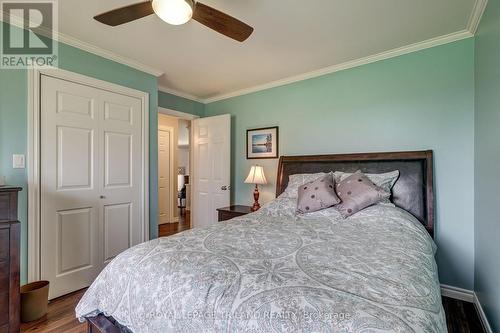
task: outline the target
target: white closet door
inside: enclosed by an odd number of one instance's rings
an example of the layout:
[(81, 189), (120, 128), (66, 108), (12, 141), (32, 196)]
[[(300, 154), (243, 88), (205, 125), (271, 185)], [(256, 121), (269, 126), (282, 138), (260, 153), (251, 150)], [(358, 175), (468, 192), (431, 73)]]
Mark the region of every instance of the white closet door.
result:
[(231, 127), (230, 115), (223, 115), (212, 117), (201, 118), (193, 120), (193, 174), (194, 178), (193, 211), (193, 227), (199, 227), (217, 223), (218, 218), (216, 209), (229, 206), (230, 202), (230, 155), (231, 143), (230, 139)]
[(49, 299), (89, 286), (107, 262), (119, 253), (133, 245), (140, 243), (144, 236), (142, 229), (142, 127), (141, 100), (134, 98), (47, 76), (42, 76), (41, 89), (41, 234), (41, 277), (51, 282)]

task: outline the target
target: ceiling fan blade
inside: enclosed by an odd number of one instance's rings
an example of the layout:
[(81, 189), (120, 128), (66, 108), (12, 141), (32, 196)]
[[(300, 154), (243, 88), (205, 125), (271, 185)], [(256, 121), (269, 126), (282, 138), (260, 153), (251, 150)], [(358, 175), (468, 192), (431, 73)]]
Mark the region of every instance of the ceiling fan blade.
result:
[(147, 1), (126, 6), (116, 9), (94, 16), (94, 19), (104, 24), (111, 26), (115, 26), (130, 22), (152, 14), (154, 13), (151, 1)]
[(206, 5), (196, 2), (194, 10), (193, 19), (206, 26), (226, 36), (241, 42), (245, 41), (252, 33), (254, 29), (250, 26), (238, 20), (237, 19)]

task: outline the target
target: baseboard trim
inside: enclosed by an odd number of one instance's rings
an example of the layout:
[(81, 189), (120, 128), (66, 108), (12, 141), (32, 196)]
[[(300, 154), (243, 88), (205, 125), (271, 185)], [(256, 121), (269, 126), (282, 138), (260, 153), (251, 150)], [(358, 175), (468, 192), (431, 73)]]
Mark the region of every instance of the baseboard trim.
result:
[(485, 313), (479, 300), (476, 293), (474, 293), (474, 304), (484, 329), (485, 329), (486, 333), (493, 333), (493, 331), (490, 325)]
[(474, 291), (460, 288), (442, 284), (441, 287), (441, 292), (442, 296), (460, 300), (471, 303), (474, 303), (474, 295), (475, 297)]
[(485, 329), (486, 333), (494, 333), (490, 325), (485, 313), (479, 300), (476, 293), (474, 291), (460, 288), (441, 284), (441, 292), (442, 296), (443, 296), (463, 301), (473, 303), (475, 307), (479, 317), (484, 329)]

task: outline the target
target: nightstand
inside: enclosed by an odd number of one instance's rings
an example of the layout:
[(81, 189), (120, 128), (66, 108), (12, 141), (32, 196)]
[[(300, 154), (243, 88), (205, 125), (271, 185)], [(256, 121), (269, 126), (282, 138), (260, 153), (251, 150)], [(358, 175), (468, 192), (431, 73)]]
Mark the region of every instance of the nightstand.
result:
[(217, 209), (218, 213), (218, 220), (219, 222), (229, 220), (236, 217), (242, 216), (247, 214), (252, 213), (251, 208), (250, 206), (238, 205), (233, 205), (231, 206)]

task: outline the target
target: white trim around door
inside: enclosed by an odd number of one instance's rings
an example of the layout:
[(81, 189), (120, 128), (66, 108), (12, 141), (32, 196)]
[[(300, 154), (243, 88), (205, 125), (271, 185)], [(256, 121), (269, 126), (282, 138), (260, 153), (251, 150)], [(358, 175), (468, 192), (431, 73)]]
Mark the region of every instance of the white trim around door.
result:
[[(174, 215), (174, 203), (177, 199), (177, 196), (174, 196), (174, 193), (177, 193), (177, 189), (174, 190), (174, 183), (176, 175), (177, 175), (176, 170), (177, 166), (174, 163), (175, 150), (177, 147), (176, 142), (173, 140), (174, 128), (169, 126), (158, 125), (158, 136), (159, 140), (158, 147), (158, 196), (159, 199), (158, 206), (158, 225), (171, 223), (178, 222), (178, 216), (176, 221)], [(167, 221), (162, 221), (162, 213), (161, 200), (163, 196), (161, 193), (162, 186), (161, 167), (161, 153), (160, 136), (160, 132), (168, 133), (168, 144), (169, 157), (168, 164), (169, 168), (167, 184), (168, 184), (167, 194), (168, 200), (168, 212)]]
[(166, 115), (176, 117), (182, 119), (189, 120), (193, 120), (201, 117), (188, 113), (183, 112), (161, 107), (158, 107), (158, 112)]
[(42, 75), (69, 81), (99, 89), (140, 99), (142, 108), (142, 174), (144, 181), (141, 197), (143, 216), (142, 237), (143, 241), (149, 240), (149, 94), (144, 92), (60, 69), (34, 69), (28, 71), (28, 147), (27, 162), (28, 184), (28, 282), (39, 280), (41, 275), (40, 258), (40, 224), (41, 212), (40, 201), (40, 163), (41, 159), (40, 152), (40, 84)]
[[(192, 180), (194, 179), (195, 172), (193, 166), (194, 157), (193, 154), (193, 145), (192, 147), (194, 141), (193, 132), (192, 128), (193, 120), (200, 118), (200, 116), (195, 115), (171, 109), (160, 107), (158, 107), (158, 113), (182, 119), (191, 121), (190, 137), (189, 138), (190, 145), (189, 149), (190, 179), (190, 190), (186, 193), (189, 197), (190, 207), (185, 208), (191, 211), (191, 221), (192, 217), (193, 212), (192, 212), (194, 208), (192, 204), (193, 200), (192, 196), (193, 190)], [(177, 223), (178, 221), (173, 220)]]

